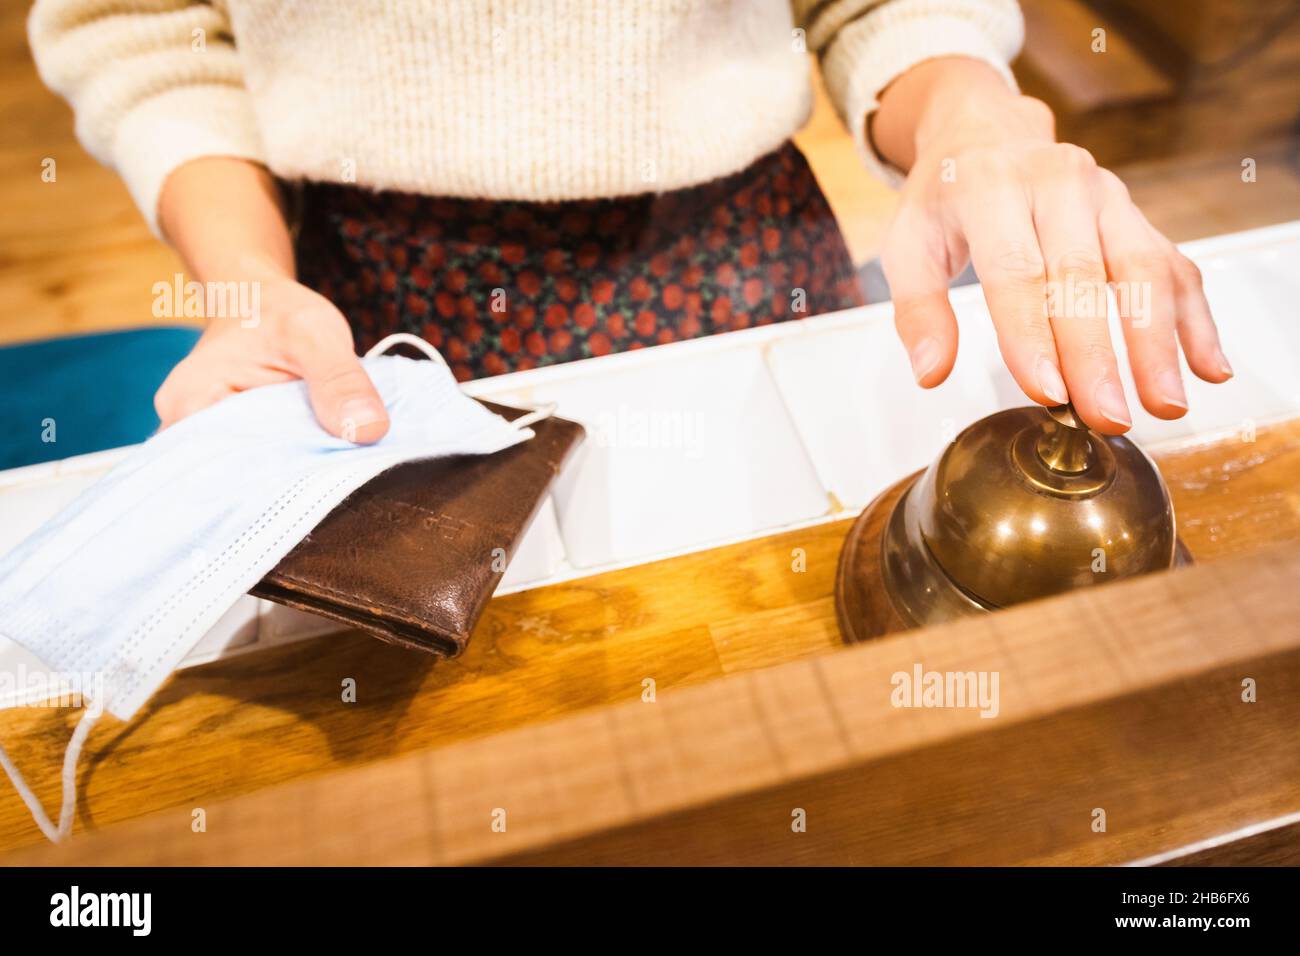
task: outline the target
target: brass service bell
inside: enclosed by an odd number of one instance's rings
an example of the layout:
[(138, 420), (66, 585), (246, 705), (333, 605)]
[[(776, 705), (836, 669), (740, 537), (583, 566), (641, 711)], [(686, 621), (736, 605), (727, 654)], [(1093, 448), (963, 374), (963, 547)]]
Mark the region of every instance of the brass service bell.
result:
[(841, 552), (836, 584), (836, 604), (841, 630), (848, 640), (860, 640), (890, 632), (937, 624), (1080, 588), (1094, 586), (1191, 562), (1177, 535), (1174, 511), (1168, 490), (1154, 463), (1130, 439), (1091, 432), (1068, 405), (1049, 409), (1036, 406), (1001, 411), (972, 424), (955, 438), (928, 469), (899, 483), (874, 500), (853, 524)]

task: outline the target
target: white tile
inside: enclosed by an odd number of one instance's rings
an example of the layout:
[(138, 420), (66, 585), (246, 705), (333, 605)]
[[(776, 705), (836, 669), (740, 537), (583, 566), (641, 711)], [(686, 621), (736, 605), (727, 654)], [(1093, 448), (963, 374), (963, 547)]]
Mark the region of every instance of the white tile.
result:
[(1239, 247), (1224, 253), (1193, 256), (1203, 272), (1205, 288), (1224, 348), (1234, 366), (1234, 378), (1220, 386), (1201, 381), (1182, 364), (1190, 411), (1183, 418), (1165, 422), (1145, 413), (1137, 399), (1120, 330), (1113, 320), (1111, 333), (1120, 354), (1125, 387), (1134, 415), (1133, 439), (1147, 445), (1243, 427), (1246, 423), (1300, 415), (1300, 329), (1296, 303), (1300, 301), (1300, 238), (1266, 249)]
[(19, 645), (8, 639), (0, 637), (0, 708), (12, 707), (37, 702), (29, 691), (33, 684), (33, 677), (39, 683), (48, 683), (49, 669), (34, 655)]
[(559, 526), (570, 565), (585, 567), (693, 548), (712, 542), (745, 535), (827, 513), (828, 503), (758, 349), (745, 347), (672, 355), (670, 347), (640, 364), (621, 363), (617, 372), (603, 372), (596, 362), (588, 366), (584, 375), (537, 385), (527, 397), (534, 402), (556, 401), (559, 415), (582, 422), (588, 436), (558, 480), (554, 495)]
[(187, 667), (218, 659), (234, 651), (247, 648), (257, 642), (259, 633), (259, 601), (255, 598), (245, 595), (238, 600), (200, 640), (182, 661), (179, 667)]
[(348, 626), (321, 616), (292, 608), (274, 602), (258, 599), (259, 625), (257, 647), (265, 647), (347, 630)]
[(998, 409), (1028, 402), (1001, 362), (988, 315), (977, 289), (963, 289), (953, 295), (961, 330), (958, 359), (950, 378), (937, 388), (925, 390), (915, 385), (904, 349), (896, 337), (889, 305), (869, 307), (858, 326), (796, 337), (770, 344), (766, 352), (772, 371), (822, 480), (846, 507), (860, 508), (899, 478), (928, 464), (962, 427)]
[(552, 496), (548, 496), (525, 533), (497, 589), (497, 593), (505, 593), (553, 576), (564, 563), (565, 553)]
[[(891, 307), (888, 303), (863, 309), (861, 323), (810, 335), (791, 336), (768, 345), (769, 363), (822, 480), (847, 507), (861, 507), (896, 479), (933, 461), (953, 432), (998, 409), (1029, 403), (1006, 369), (999, 353), (992, 324), (978, 287), (967, 287), (951, 293), (960, 328), (959, 356), (952, 377), (936, 389), (925, 391), (914, 386), (906, 356), (893, 328)], [(1148, 445), (1241, 427), (1249, 423), (1300, 415), (1300, 327), (1295, 304), (1300, 301), (1300, 234), (1294, 231), (1259, 245), (1235, 236), (1225, 252), (1215, 252), (1213, 244), (1197, 243), (1193, 250), (1205, 276), (1206, 292), (1237, 375), (1223, 386), (1203, 382), (1184, 369), (1190, 409), (1182, 419), (1162, 422), (1142, 410), (1130, 372), (1122, 328), (1112, 310), (1111, 334), (1134, 419), (1133, 440)]]
[(0, 486), (0, 555), (6, 554), (51, 518), (60, 512), (101, 476), (100, 472), (85, 472), (67, 475), (50, 474), (45, 478)]
[(17, 485), (45, 482), (56, 476), (61, 462), (51, 461), (20, 467), (0, 470), (0, 491)]

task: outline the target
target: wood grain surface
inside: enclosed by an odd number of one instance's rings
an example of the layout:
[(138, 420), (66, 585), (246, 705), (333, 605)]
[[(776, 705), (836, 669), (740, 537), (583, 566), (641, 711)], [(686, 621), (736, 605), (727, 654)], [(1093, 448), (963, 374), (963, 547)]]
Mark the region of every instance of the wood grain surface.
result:
[[(834, 621), (833, 582), (839, 548), (850, 523), (845, 520), (495, 599), (463, 657), (440, 664), (356, 633), (339, 634), (178, 672), (129, 724), (105, 718), (88, 739), (80, 776), (79, 832), (169, 808), (188, 813), (263, 788), (530, 727), (568, 714), (599, 722), (602, 705), (640, 702), (648, 679), (659, 694), (844, 648)], [(1174, 497), (1182, 535), (1204, 569), (1231, 555), (1249, 556), (1275, 542), (1300, 541), (1300, 420), (1261, 429), (1252, 443), (1233, 435), (1157, 455)], [(57, 769), (77, 714), (61, 710), (21, 707), (0, 712), (0, 739), (49, 807), (58, 800)], [(12, 788), (0, 787), (0, 849), (34, 844), (43, 840)], [(1231, 642), (1251, 628), (1248, 617), (1222, 611), (1211, 618)], [(347, 677), (357, 681), (358, 702), (342, 703), (341, 684)], [(806, 571), (794, 571), (795, 548), (804, 549)], [(1177, 617), (1176, 600), (1164, 612)]]
[[(903, 864), (1127, 863), (1209, 842), (1300, 813), (1300, 750), (1293, 741), (1300, 710), (1300, 543), (1292, 542), (1206, 565), (1080, 591), (952, 625), (896, 635), (841, 651), (661, 693), (655, 701), (628, 702), (210, 804), (198, 833), (188, 807), (158, 814), (54, 847), (36, 847), (10, 856), (9, 863), (216, 864)], [(895, 675), (917, 669), (999, 676), (995, 707), (899, 707), (894, 696)], [(1298, 847), (1283, 828), (1272, 828), (1268, 852), (1294, 859)], [(1257, 701), (1242, 696), (1246, 680), (1256, 682)]]

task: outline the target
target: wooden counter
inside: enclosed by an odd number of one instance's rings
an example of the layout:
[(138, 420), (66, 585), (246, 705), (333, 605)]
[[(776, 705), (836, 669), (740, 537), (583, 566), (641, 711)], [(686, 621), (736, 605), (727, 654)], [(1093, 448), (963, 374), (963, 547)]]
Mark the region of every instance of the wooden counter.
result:
[[(90, 735), (82, 764), (80, 814), (74, 850), (38, 846), (5, 862), (460, 862), (508, 857), (525, 861), (1123, 862), (1177, 850), (1234, 830), (1281, 820), (1300, 811), (1300, 760), (1293, 742), (1300, 702), (1300, 420), (1262, 428), (1252, 443), (1233, 435), (1158, 455), (1195, 568), (1003, 612), (984, 621), (904, 635), (848, 650), (839, 639), (831, 597), (836, 559), (848, 522), (828, 524), (496, 599), (462, 659), (439, 663), (356, 634), (339, 634), (181, 672), (127, 725), (107, 717)], [(950, 711), (902, 711), (887, 707), (888, 674), (923, 659), (927, 668), (997, 669), (1024, 681), (994, 721)], [(58, 802), (57, 771), (76, 713), (27, 707), (0, 712), (2, 741), (49, 808)], [(796, 845), (740, 839), (779, 808), (788, 834), (791, 808), (820, 801), (839, 827)], [(0, 848), (44, 844), (20, 799), (8, 786), (0, 790)], [(513, 784), (507, 835), (488, 826), (505, 782)], [(890, 836), (857, 815), (869, 811), (895, 826), (912, 807), (918, 822)], [(1089, 813), (1107, 807), (1110, 840), (1091, 839)], [(1259, 703), (1239, 703), (1241, 678), (1258, 680)], [(342, 682), (356, 679), (357, 703), (342, 702)], [(190, 832), (196, 808), (206, 812), (207, 833)], [(886, 695), (854, 691), (883, 679)], [(655, 704), (643, 703), (647, 681), (654, 681)], [(804, 549), (804, 571), (795, 571), (794, 549)], [(166, 810), (120, 828), (108, 825)]]

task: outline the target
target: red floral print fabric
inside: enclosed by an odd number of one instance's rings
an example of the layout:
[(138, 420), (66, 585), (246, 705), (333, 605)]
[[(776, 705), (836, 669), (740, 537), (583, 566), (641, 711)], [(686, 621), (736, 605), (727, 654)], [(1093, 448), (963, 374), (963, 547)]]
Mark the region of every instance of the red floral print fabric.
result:
[(329, 184), (304, 184), (297, 247), (300, 279), (333, 301), (349, 319), (359, 353), (394, 331), (419, 334), (442, 352), (460, 381), (798, 318), (863, 304), (857, 277), (830, 209), (801, 153), (790, 143), (735, 175), (689, 189), (627, 198), (553, 203), (447, 199)]

